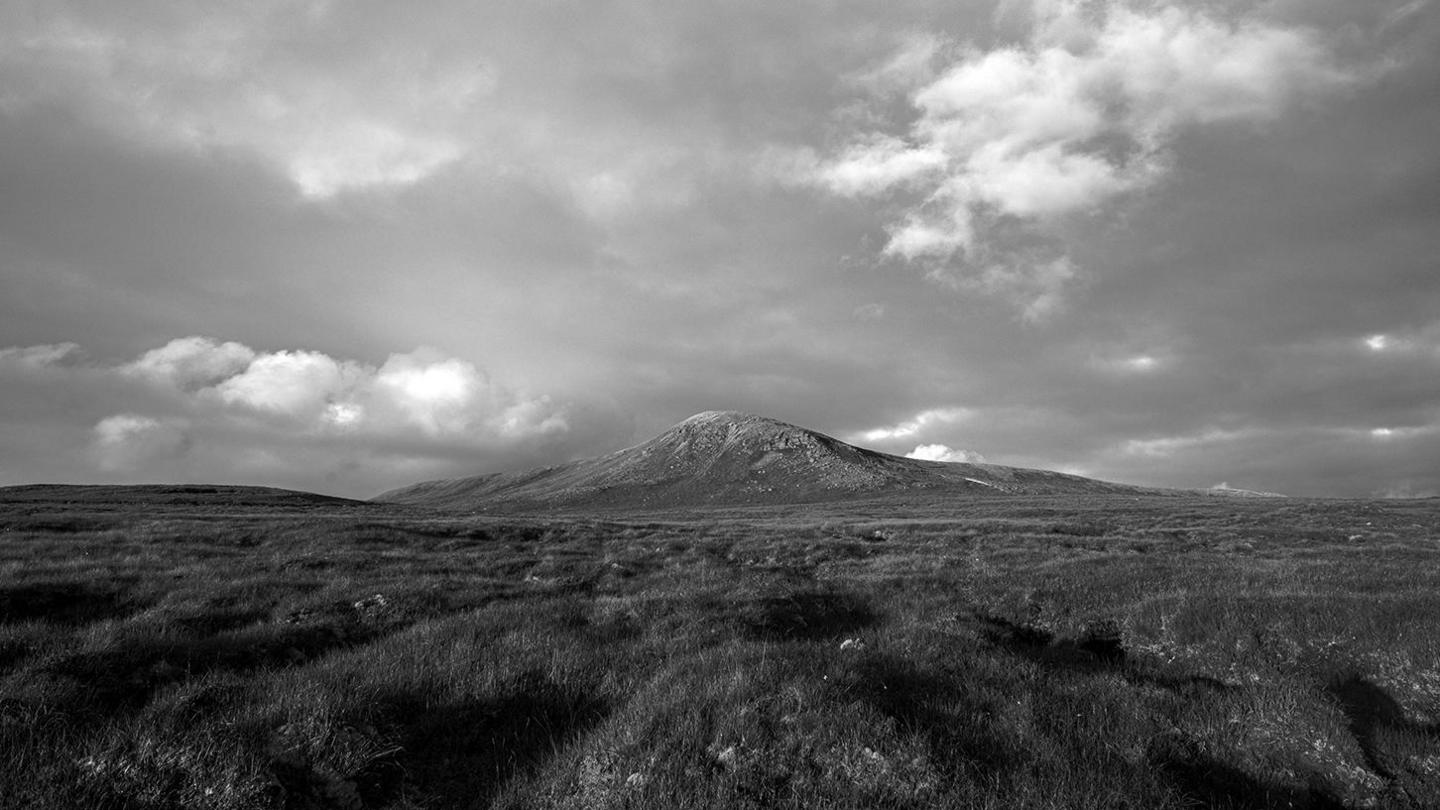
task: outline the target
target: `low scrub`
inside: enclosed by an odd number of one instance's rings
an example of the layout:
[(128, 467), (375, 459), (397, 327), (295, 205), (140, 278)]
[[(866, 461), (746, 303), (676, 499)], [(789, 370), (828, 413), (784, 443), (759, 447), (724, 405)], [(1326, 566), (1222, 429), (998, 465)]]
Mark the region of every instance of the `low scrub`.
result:
[(189, 501), (157, 514), (80, 505), (0, 507), (0, 806), (7, 808), (405, 809), (430, 808), (1440, 808), (1440, 504), (1122, 497), (1107, 499), (986, 499), (955, 506), (867, 507), (850, 519), (834, 505), (588, 519), (510, 520), (316, 502), (287, 510), (227, 501), (221, 513)]

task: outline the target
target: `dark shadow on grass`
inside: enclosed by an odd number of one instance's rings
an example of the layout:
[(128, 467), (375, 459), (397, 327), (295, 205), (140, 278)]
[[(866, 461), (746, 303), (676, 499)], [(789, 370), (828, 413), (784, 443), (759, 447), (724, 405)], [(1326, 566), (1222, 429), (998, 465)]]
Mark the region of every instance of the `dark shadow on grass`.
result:
[(173, 622), (187, 632), (198, 635), (211, 635), (244, 627), (259, 622), (269, 614), (268, 610), (254, 609), (219, 609), (196, 614), (176, 617)]
[(0, 623), (8, 623), (39, 620), (70, 626), (77, 626), (108, 618), (123, 618), (146, 608), (149, 604), (113, 589), (96, 587), (74, 582), (42, 582), (0, 588)]
[(99, 515), (63, 512), (26, 515), (5, 515), (3, 522), (4, 529), (11, 532), (25, 532), (39, 534), (75, 534), (102, 531), (116, 527), (123, 518), (119, 516)]
[(1027, 752), (1006, 744), (1007, 734), (994, 725), (997, 721), (987, 707), (978, 705), (964, 712), (965, 721), (957, 722), (956, 707), (968, 705), (966, 685), (958, 680), (923, 671), (913, 663), (896, 655), (866, 655), (855, 670), (856, 680), (848, 687), (862, 700), (893, 721), (900, 730), (921, 735), (926, 739), (936, 766), (947, 779), (981, 783), (1023, 767), (1031, 758)]
[(23, 662), (32, 652), (28, 644), (12, 640), (0, 642), (0, 674), (5, 671)]
[(1407, 719), (1400, 705), (1382, 689), (1358, 676), (1353, 676), (1333, 681), (1327, 688), (1327, 693), (1339, 704), (1347, 719), (1350, 730), (1358, 743), (1367, 764), (1373, 771), (1391, 780), (1402, 777), (1403, 761), (1397, 761), (1396, 753), (1386, 750), (1382, 737), (1409, 736), (1429, 739), (1433, 744), (1440, 745), (1440, 724), (1420, 724)]
[(243, 672), (300, 665), (332, 651), (374, 641), (401, 627), (372, 628), (353, 624), (341, 626), (267, 626), (236, 634), (176, 640), (169, 638), (135, 641), (110, 649), (73, 655), (47, 666), (48, 672), (74, 679), (83, 690), (81, 703), (73, 707), (77, 713), (93, 719), (106, 714), (122, 713), (140, 708), (161, 688), (215, 671)]
[[(421, 800), (420, 805), (439, 808), (488, 806), (511, 781), (532, 773), (609, 715), (611, 707), (595, 695), (556, 683), (533, 669), (516, 677), (499, 697), (427, 706), (416, 696), (397, 697), (389, 708), (403, 725), (400, 750), (356, 776), (356, 788), (365, 806), (380, 806), (399, 793)], [(281, 780), (290, 801), (313, 790), (315, 785), (296, 780), (293, 766), (288, 777)]]
[(758, 640), (824, 640), (855, 632), (874, 624), (878, 618), (865, 600), (852, 594), (819, 590), (806, 590), (756, 599), (743, 608), (740, 620), (747, 635)]
[(1346, 810), (1345, 805), (1322, 791), (1312, 788), (1289, 788), (1267, 784), (1231, 766), (1204, 755), (1192, 744), (1165, 738), (1152, 745), (1148, 758), (1154, 767), (1166, 776), (1177, 789), (1198, 802), (1198, 807), (1216, 810)]
[[(1180, 677), (1164, 673), (1130, 657), (1124, 648), (1119, 625), (1112, 621), (1095, 622), (1075, 639), (1058, 639), (1048, 631), (991, 616), (976, 616), (987, 628), (983, 635), (992, 645), (1056, 671), (1083, 673), (1117, 672), (1132, 684), (1155, 685), (1178, 693), (1196, 689), (1227, 691), (1232, 687), (1208, 676)], [(1148, 758), (1176, 789), (1198, 801), (1200, 807), (1216, 810), (1267, 810), (1285, 808), (1292, 810), (1344, 810), (1344, 805), (1324, 791), (1314, 787), (1298, 788), (1265, 783), (1230, 765), (1204, 755), (1187, 741), (1163, 740), (1153, 745)]]
[(1129, 682), (1158, 686), (1174, 692), (1190, 691), (1198, 688), (1216, 691), (1227, 691), (1232, 687), (1217, 679), (1204, 675), (1178, 676), (1162, 672), (1130, 656), (1124, 646), (1120, 625), (1114, 621), (1104, 620), (1090, 624), (1077, 638), (1057, 638), (1052, 632), (989, 615), (976, 615), (976, 619), (985, 626), (982, 636), (993, 645), (1014, 654), (1053, 669), (1082, 673), (1117, 672)]

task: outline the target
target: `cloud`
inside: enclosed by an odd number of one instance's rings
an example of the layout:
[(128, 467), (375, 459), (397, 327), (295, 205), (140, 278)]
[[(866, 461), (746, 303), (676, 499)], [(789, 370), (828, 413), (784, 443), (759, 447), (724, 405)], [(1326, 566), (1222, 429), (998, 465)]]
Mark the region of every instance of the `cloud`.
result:
[(973, 416), (973, 411), (962, 407), (948, 407), (925, 410), (908, 419), (892, 425), (874, 428), (854, 434), (849, 440), (853, 442), (884, 442), (915, 437), (930, 429), (946, 426), (964, 421)]
[(863, 142), (853, 145), (837, 159), (818, 168), (819, 181), (833, 192), (847, 196), (872, 195), (886, 191), (898, 185), (919, 185), (927, 176), (941, 171), (945, 166), (948, 156), (939, 148), (921, 149), (913, 148), (901, 139), (884, 135), (876, 135)]
[(1388, 30), (1401, 26), (1419, 15), (1431, 4), (1432, 0), (1412, 0), (1404, 5), (1384, 15), (1380, 25), (1382, 30)]
[(132, 472), (154, 467), (157, 463), (180, 457), (188, 449), (190, 439), (180, 423), (136, 414), (122, 413), (104, 418), (94, 426), (92, 446), (98, 469), (107, 472)]
[(472, 365), (455, 359), (435, 359), (429, 362), (418, 356), (395, 355), (375, 374), (374, 387), (381, 392), (403, 417), (429, 435), (440, 435), (468, 429), (471, 423), (467, 412), (487, 382)]
[[(581, 3), (562, 16), (543, 3), (433, 6), (258, 0), (242, 4), (0, 2), (0, 346), (52, 346), (0, 361), (0, 483), (96, 478), (93, 426), (120, 413), (183, 426), (192, 440), (184, 454), (105, 474), (116, 480), (225, 478), (363, 494), (413, 479), (552, 464), (649, 435), (698, 410), (733, 407), (777, 416), (900, 455), (926, 443), (980, 449), (996, 463), (1083, 469), (1116, 480), (1362, 496), (1403, 477), (1435, 490), (1434, 437), (1403, 432), (1435, 421), (1440, 388), (1435, 255), (1440, 5), (1417, 6), (1378, 30), (1406, 1), (1004, 3), (917, 2), (836, 5), (820, 16), (804, 4)], [(1250, 432), (1233, 441), (1175, 446), (1169, 456), (1121, 453), (1125, 441), (1201, 436), (1210, 428)], [(965, 404), (971, 416), (880, 441), (937, 404)], [(390, 352), (425, 344), (445, 353), (415, 357), (385, 386)], [(1394, 68), (1359, 92), (1342, 92), (1355, 72), (1384, 62)], [(145, 359), (175, 335), (222, 336)], [(1306, 433), (1339, 425), (1355, 435)]]
[(197, 13), (181, 7), (155, 6), (127, 17), (96, 10), (43, 9), (8, 19), (10, 33), (0, 36), (11, 78), (10, 106), (42, 104), (67, 96), (85, 99), (88, 119), (132, 137), (195, 150), (240, 149), (259, 155), (286, 175), (304, 196), (323, 199), (349, 190), (409, 185), (464, 157), (469, 148), (465, 129), (474, 103), (495, 90), (497, 78), (483, 59), (460, 59), (373, 36), (364, 48), (293, 53), (294, 45), (342, 28), (341, 10), (327, 2), (288, 3), (265, 0), (229, 8), (211, 7)]
[(249, 367), (256, 355), (253, 349), (236, 342), (218, 343), (212, 339), (199, 336), (174, 339), (162, 347), (145, 352), (136, 360), (120, 367), (121, 371), (138, 377), (168, 384), (184, 390), (190, 390), (210, 386), (235, 375)]
[[(989, 233), (1002, 220), (1021, 224), (1042, 235), (1061, 218), (1092, 212), (1165, 178), (1171, 165), (1171, 146), (1184, 128), (1229, 122), (1260, 123), (1277, 117), (1300, 101), (1351, 81), (1312, 32), (1246, 19), (1229, 21), (1169, 3), (1133, 8), (1121, 2), (1097, 4), (1060, 0), (1033, 4), (1032, 31), (1023, 43), (984, 50), (970, 49), (937, 76), (916, 86), (909, 97), (916, 116), (903, 134), (879, 132), (859, 136), (832, 158), (814, 164), (811, 181), (841, 196), (894, 196), (901, 199), (902, 215), (890, 224), (884, 254), (938, 266), (991, 253), (1006, 264), (1010, 251)], [(1054, 308), (1061, 289), (1076, 273), (1064, 255), (1047, 262), (1024, 262), (1000, 271), (981, 269), (982, 285), (1034, 304), (1026, 313), (1032, 319)], [(886, 65), (912, 65), (934, 57), (937, 49), (903, 50)], [(921, 71), (881, 68), (876, 75), (922, 76)]]
[(917, 446), (905, 456), (909, 458), (941, 462), (964, 463), (982, 463), (986, 460), (981, 454), (961, 449), (953, 449), (943, 444), (926, 444)]
[(1142, 352), (1114, 355), (1092, 355), (1089, 359), (1089, 365), (1098, 371), (1122, 377), (1150, 375), (1165, 369), (1173, 363), (1173, 359), (1153, 352)]
[(1440, 359), (1440, 320), (1417, 329), (1399, 329), (1386, 332), (1378, 332), (1365, 336), (1362, 340), (1364, 346), (1371, 353), (1378, 356), (1389, 356), (1393, 358), (1411, 358), (1428, 356), (1435, 359)]
[(1196, 434), (1191, 434), (1142, 439), (1130, 439), (1125, 441), (1119, 450), (1123, 455), (1159, 458), (1170, 458), (1198, 448), (1235, 443), (1244, 439), (1259, 437), (1264, 432), (1257, 430), (1231, 430), (1212, 428)]
[(400, 423), (417, 428), (425, 435), (435, 437), (478, 431), (509, 439), (521, 440), (528, 437), (566, 432), (569, 428), (564, 409), (556, 406), (548, 397), (514, 398), (495, 388), (474, 365), (461, 360), (442, 357), (433, 352), (422, 350), (408, 355), (391, 355), (358, 398), (375, 404), (379, 413), (391, 413)]
[(1440, 411), (1426, 424), (1379, 433), (1367, 425), (1320, 425), (1297, 421), (1256, 422), (1235, 428), (1208, 427), (1191, 432), (1153, 438), (1121, 440), (1089, 456), (1094, 475), (1110, 480), (1133, 481), (1144, 479), (1163, 486), (1198, 487), (1205, 481), (1223, 480), (1222, 486), (1303, 496), (1348, 493), (1355, 497), (1396, 495), (1410, 490), (1421, 494), (1435, 487), (1432, 458), (1440, 449)]
[(204, 393), (212, 393), (224, 404), (266, 413), (294, 418), (304, 423), (321, 422), (328, 405), (343, 401), (347, 393), (365, 373), (357, 364), (338, 361), (322, 353), (313, 351), (281, 351), (257, 355), (241, 372), (218, 382)]
[[(80, 351), (74, 343), (0, 349), (0, 372), (5, 373), (10, 407), (0, 415), (0, 438), (13, 416), (46, 426), (61, 440), (52, 442), (52, 455), (65, 459), (67, 442), (75, 450), (71, 466), (46, 462), (67, 477), (106, 477), (113, 480), (245, 479), (249, 475), (285, 476), (294, 484), (323, 489), (340, 485), (350, 494), (362, 495), (420, 478), (480, 472), (482, 464), (517, 461), (586, 441), (599, 416), (543, 395), (531, 395), (497, 384), (472, 363), (425, 348), (393, 354), (379, 366), (305, 349), (266, 351), (202, 336), (181, 337), (127, 362), (61, 366), (62, 361)], [(53, 402), (77, 403), (61, 412), (34, 412)]]
[(0, 368), (8, 367), (21, 370), (36, 370), (58, 366), (80, 354), (80, 346), (72, 341), (55, 344), (46, 344), (23, 347), (13, 347), (0, 349)]
[(221, 414), (232, 420), (262, 419), (281, 429), (311, 433), (446, 441), (473, 444), (490, 439), (520, 441), (543, 435), (564, 433), (568, 428), (563, 409), (545, 396), (527, 397), (494, 384), (474, 364), (425, 348), (393, 354), (378, 367), (309, 350), (257, 351), (242, 344), (194, 336), (174, 340), (114, 369), (119, 373), (176, 391), (191, 411)]
[(1020, 303), (1022, 320), (1033, 323), (1044, 320), (1063, 307), (1065, 290), (1080, 275), (1074, 263), (1068, 256), (1060, 256), (1049, 260), (1018, 263), (1013, 260), (996, 262), (987, 266), (974, 278), (961, 279), (957, 283), (962, 286), (1008, 297)]

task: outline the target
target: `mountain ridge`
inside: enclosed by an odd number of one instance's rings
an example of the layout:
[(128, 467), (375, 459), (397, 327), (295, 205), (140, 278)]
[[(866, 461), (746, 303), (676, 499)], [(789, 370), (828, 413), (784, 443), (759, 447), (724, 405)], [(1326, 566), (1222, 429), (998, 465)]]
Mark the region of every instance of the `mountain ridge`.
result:
[(820, 502), (886, 493), (933, 490), (940, 494), (997, 495), (1087, 493), (1156, 493), (1166, 491), (1101, 481), (1050, 471), (985, 464), (929, 461), (907, 458), (851, 445), (828, 435), (774, 419), (737, 411), (706, 411), (691, 416), (649, 440), (609, 454), (522, 472), (488, 474), (419, 483), (382, 493), (373, 500), (414, 505), (478, 510), (525, 511), (560, 509), (614, 509)]

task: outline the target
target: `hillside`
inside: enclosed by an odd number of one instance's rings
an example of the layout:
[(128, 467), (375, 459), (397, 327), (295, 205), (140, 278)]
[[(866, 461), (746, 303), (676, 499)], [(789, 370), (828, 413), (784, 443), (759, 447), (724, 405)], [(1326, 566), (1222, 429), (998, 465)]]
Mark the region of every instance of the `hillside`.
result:
[(820, 502), (893, 493), (928, 491), (941, 495), (1039, 495), (1155, 491), (1047, 471), (983, 464), (933, 462), (906, 458), (859, 448), (823, 434), (780, 421), (739, 412), (711, 411), (694, 415), (647, 442), (608, 455), (520, 473), (502, 473), (420, 483), (381, 494), (377, 501), (459, 509), (518, 511), (561, 509), (615, 509)]
[(307, 492), (260, 486), (175, 484), (114, 485), (30, 484), (0, 487), (0, 506), (24, 510), (33, 515), (64, 512), (78, 509), (148, 514), (177, 511), (192, 512), (196, 510), (219, 512), (254, 511), (267, 513), (284, 512), (332, 511), (345, 508), (373, 509), (375, 505), (365, 502)]

